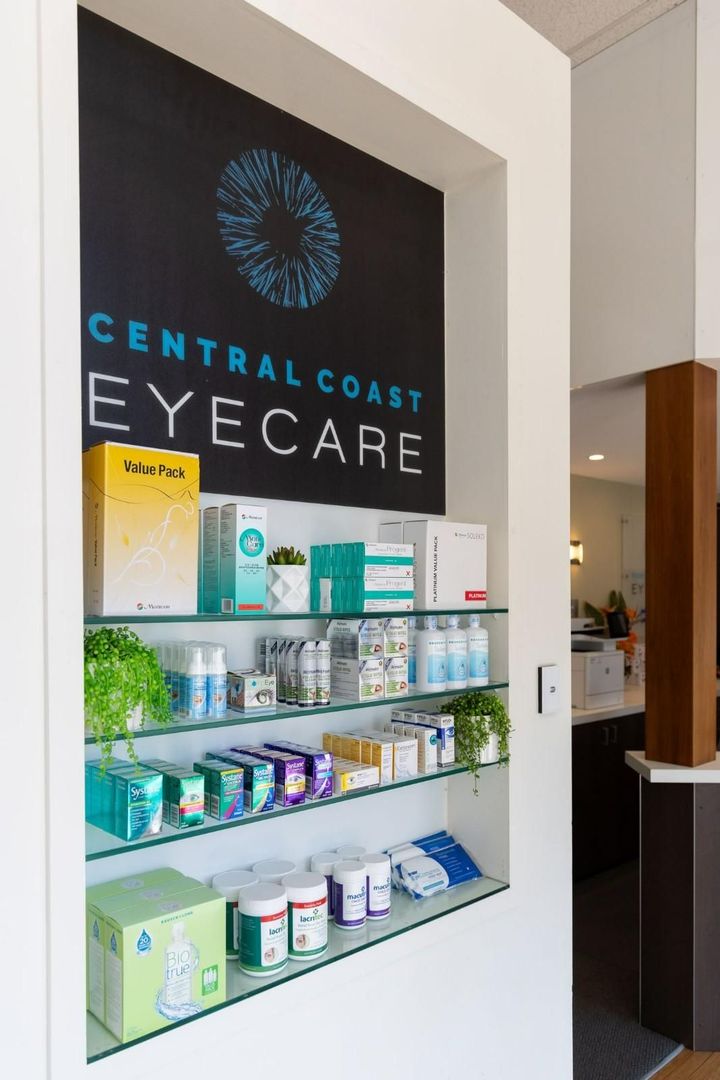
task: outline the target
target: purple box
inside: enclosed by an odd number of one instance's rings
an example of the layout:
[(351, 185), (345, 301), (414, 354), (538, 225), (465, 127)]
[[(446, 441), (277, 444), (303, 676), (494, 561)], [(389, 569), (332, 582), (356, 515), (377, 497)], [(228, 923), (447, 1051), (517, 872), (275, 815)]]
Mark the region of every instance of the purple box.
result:
[(282, 740), (275, 742), (269, 742), (264, 745), (269, 749), (299, 755), (304, 759), (305, 783), (306, 799), (315, 800), (332, 797), (333, 791), (333, 755), (315, 747), (311, 747), (289, 741)]
[(282, 806), (290, 806), (305, 803), (305, 759), (302, 755), (285, 752), (264, 747), (233, 747), (237, 752), (244, 753), (273, 765), (274, 769), (275, 791), (275, 804)]

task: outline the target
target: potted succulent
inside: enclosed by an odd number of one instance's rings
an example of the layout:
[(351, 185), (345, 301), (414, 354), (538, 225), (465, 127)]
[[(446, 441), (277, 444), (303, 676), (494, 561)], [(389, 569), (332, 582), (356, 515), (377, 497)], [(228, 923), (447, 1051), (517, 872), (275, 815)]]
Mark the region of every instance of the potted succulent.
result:
[(305, 555), (291, 547), (278, 547), (268, 556), (267, 577), (267, 607), (269, 611), (295, 613), (309, 610), (310, 589), (309, 568)]
[(147, 721), (161, 725), (170, 723), (172, 718), (169, 697), (163, 674), (154, 651), (127, 627), (104, 627), (98, 630), (86, 632), (84, 640), (84, 691), (86, 731), (94, 736), (104, 764), (111, 761), (114, 740), (124, 738), (130, 760), (137, 761), (133, 733)]
[(479, 691), (455, 697), (443, 709), (455, 717), (455, 739), (456, 761), (467, 768), (474, 780), (474, 794), (478, 794), (479, 771), (482, 766), (496, 762), (500, 766), (508, 765), (510, 757), (509, 748), (510, 722), (505, 706), (501, 698), (493, 692)]

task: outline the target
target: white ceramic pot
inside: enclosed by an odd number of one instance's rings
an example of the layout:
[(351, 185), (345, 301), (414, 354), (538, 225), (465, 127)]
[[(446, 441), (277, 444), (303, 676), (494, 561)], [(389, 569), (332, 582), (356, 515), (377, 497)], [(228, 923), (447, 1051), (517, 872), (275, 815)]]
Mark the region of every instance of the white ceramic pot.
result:
[(309, 610), (310, 590), (309, 565), (267, 565), (267, 590), (266, 603), (269, 611), (281, 613), (295, 613)]

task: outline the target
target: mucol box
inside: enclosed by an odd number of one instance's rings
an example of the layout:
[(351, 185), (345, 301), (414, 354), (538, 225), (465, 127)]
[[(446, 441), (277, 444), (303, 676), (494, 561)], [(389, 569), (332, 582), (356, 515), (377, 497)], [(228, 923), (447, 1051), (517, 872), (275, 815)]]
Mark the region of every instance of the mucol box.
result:
[(186, 614), (197, 613), (199, 461), (198, 455), (103, 441), (83, 452), (83, 512), (85, 611), (89, 615)]
[(267, 553), (266, 549), (267, 511), (265, 507), (231, 503), (222, 506), (220, 512), (219, 550), (220, 554), (220, 609), (223, 614), (245, 611), (259, 611), (265, 609)]
[(275, 780), (275, 803), (280, 806), (290, 806), (305, 803), (305, 759), (301, 755), (259, 747), (234, 747), (233, 750), (256, 757), (273, 765)]

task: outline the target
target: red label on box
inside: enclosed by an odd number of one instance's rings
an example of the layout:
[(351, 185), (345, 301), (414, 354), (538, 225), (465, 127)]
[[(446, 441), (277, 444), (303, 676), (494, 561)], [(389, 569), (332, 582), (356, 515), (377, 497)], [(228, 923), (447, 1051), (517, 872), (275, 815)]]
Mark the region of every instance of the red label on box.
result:
[(485, 601), (487, 598), (487, 592), (484, 590), (465, 590), (465, 601)]

